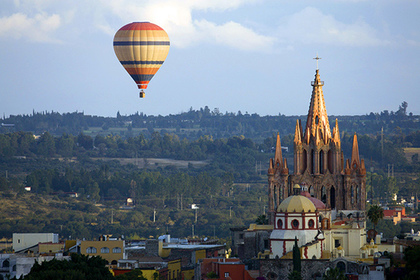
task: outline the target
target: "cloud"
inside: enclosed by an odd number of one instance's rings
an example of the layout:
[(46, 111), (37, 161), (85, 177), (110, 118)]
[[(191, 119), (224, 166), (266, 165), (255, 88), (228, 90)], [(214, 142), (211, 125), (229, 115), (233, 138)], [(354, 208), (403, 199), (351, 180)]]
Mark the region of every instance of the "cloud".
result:
[(195, 25), (199, 34), (205, 34), (205, 38), (202, 38), (202, 40), (221, 45), (226, 45), (232, 48), (237, 49), (248, 51), (258, 50), (259, 51), (265, 51), (270, 50), (275, 40), (274, 38), (268, 36), (260, 35), (253, 31), (235, 22), (228, 22), (222, 25), (217, 25), (213, 23), (209, 22), (205, 20), (197, 21), (196, 20)]
[(43, 13), (36, 14), (32, 17), (28, 17), (27, 15), (20, 13), (16, 13), (9, 16), (0, 18), (0, 37), (7, 37), (17, 39), (23, 38), (29, 41), (38, 42), (60, 43), (60, 40), (54, 39), (53, 34), (61, 25), (61, 20), (60, 16), (56, 14), (50, 15)]
[[(169, 34), (172, 46), (184, 48), (204, 42), (212, 44), (223, 45), (236, 49), (247, 51), (259, 51), (271, 48), (276, 38), (256, 33), (250, 28), (243, 25), (237, 22), (231, 21), (220, 23), (211, 22), (203, 18), (194, 19), (193, 16), (194, 11), (205, 11), (220, 12), (235, 9), (245, 4), (255, 2), (255, 0), (233, 0), (229, 1), (223, 0), (158, 0), (141, 2), (141, 6), (137, 1), (107, 1), (103, 0), (103, 4), (109, 7), (109, 10), (126, 22), (142, 20), (149, 21), (157, 24), (166, 30)], [(102, 30), (111, 30), (102, 25)]]
[(365, 46), (376, 46), (389, 44), (390, 42), (379, 38), (376, 31), (361, 19), (359, 19), (352, 23), (344, 23), (337, 20), (332, 16), (324, 14), (316, 8), (308, 7), (301, 11), (287, 18), (285, 22), (279, 27), (279, 39), (283, 42), (291, 42), (309, 44), (318, 44), (337, 45), (358, 47)]

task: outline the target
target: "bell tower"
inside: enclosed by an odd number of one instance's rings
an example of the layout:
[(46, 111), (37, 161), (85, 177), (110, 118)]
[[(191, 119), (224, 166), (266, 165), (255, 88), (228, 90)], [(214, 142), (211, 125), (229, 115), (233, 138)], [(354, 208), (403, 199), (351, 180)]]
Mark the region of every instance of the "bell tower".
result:
[[(275, 211), (280, 202), (292, 194), (292, 186), (296, 184), (307, 184), (309, 194), (325, 203), (328, 208), (340, 210), (365, 210), (366, 192), (366, 172), (364, 160), (359, 158), (358, 143), (356, 133), (353, 140), (352, 158), (345, 161), (341, 146), (340, 134), (337, 118), (331, 133), (323, 92), (324, 83), (321, 79), (318, 67), (317, 67), (314, 80), (311, 82), (312, 92), (306, 123), (303, 130), (301, 121), (297, 119), (294, 140), (294, 161), (293, 174), (289, 174), (286, 159), (282, 159), (280, 140), (280, 135), (277, 136), (275, 158), (270, 160), (270, 166), (268, 171), (269, 191), (269, 211)], [(317, 55), (317, 65), (320, 58)]]

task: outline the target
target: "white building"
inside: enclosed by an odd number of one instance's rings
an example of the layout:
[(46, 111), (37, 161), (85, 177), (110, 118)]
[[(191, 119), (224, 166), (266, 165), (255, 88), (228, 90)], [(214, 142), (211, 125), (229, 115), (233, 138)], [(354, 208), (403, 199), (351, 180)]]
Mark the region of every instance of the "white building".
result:
[(59, 239), (59, 235), (54, 233), (13, 233), (13, 249), (16, 253), (17, 252), (21, 251), (36, 245), (39, 243), (45, 243), (49, 242), (54, 243), (58, 243)]

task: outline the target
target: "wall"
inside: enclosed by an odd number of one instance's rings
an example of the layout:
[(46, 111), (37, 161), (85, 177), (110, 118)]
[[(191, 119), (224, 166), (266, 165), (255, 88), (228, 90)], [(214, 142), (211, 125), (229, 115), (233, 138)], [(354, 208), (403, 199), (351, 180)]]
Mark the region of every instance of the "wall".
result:
[(36, 245), (41, 242), (42, 243), (50, 242), (57, 243), (58, 243), (58, 234), (50, 233), (13, 233), (13, 250), (16, 252), (30, 247)]
[[(112, 261), (117, 261), (124, 258), (124, 241), (122, 240), (109, 240), (105, 241), (81, 241), (80, 247), (81, 251), (81, 255), (82, 254), (93, 256), (100, 256), (106, 260), (110, 263), (111, 265)], [(92, 247), (96, 248), (96, 253), (87, 253), (86, 249), (90, 247)], [(101, 248), (102, 248), (105, 247), (109, 248), (109, 253), (101, 253)], [(114, 248), (117, 247), (121, 248), (121, 253), (113, 253), (113, 248)]]

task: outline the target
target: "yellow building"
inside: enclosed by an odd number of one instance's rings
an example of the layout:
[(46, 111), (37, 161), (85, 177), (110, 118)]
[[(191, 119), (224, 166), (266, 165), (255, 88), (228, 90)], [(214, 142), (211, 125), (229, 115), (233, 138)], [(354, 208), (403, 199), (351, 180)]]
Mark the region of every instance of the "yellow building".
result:
[(107, 238), (103, 238), (106, 240), (94, 241), (81, 241), (80, 248), (80, 253), (91, 256), (100, 256), (104, 259), (108, 261), (109, 264), (113, 265), (117, 265), (118, 260), (124, 258), (124, 249), (125, 247), (124, 240), (110, 240)]
[(168, 279), (170, 280), (181, 279), (181, 259), (174, 259), (176, 260), (172, 260), (168, 261)]

